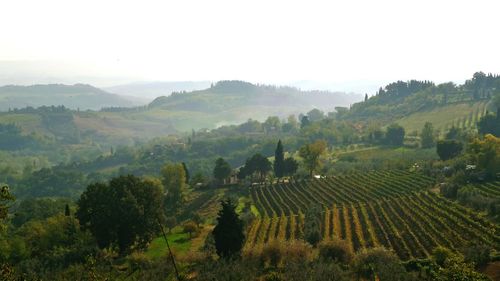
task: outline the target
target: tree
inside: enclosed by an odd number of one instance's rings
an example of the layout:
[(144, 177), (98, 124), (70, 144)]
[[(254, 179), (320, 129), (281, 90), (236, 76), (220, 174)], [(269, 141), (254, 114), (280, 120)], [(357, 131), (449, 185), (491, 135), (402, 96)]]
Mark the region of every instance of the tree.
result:
[(467, 263), (464, 260), (464, 258), (461, 254), (455, 253), (448, 249), (440, 246), (434, 249), (431, 257), (432, 259), (438, 267), (437, 274), (435, 280), (441, 281), (450, 280), (459, 280), (482, 281), (486, 281), (490, 279), (484, 275), (475, 271), (473, 264)]
[(366, 93), (365, 95), (364, 102), (367, 102), (368, 98), (368, 94)]
[(434, 146), (435, 145), (435, 141), (434, 130), (432, 123), (428, 122), (426, 122), (423, 129), (422, 128), (421, 137), (421, 147), (424, 148), (430, 148)]
[(185, 174), (185, 183), (188, 184), (189, 184), (190, 178), (189, 170), (188, 169), (186, 164), (184, 163), (186, 162), (182, 162), (182, 164)]
[(289, 157), (285, 159), (283, 165), (284, 175), (289, 176), (293, 176), (296, 172), (298, 169), (299, 164), (298, 163), (293, 157)]
[(183, 227), (183, 232), (185, 233), (189, 233), (189, 237), (192, 238), (192, 234), (198, 232), (198, 227), (196, 223), (192, 221), (189, 221), (185, 223)]
[(383, 248), (373, 248), (369, 249), (365, 249), (358, 253), (355, 257), (352, 264), (352, 269), (358, 278), (363, 278), (366, 280), (406, 280), (406, 272), (399, 259), (393, 252)]
[(309, 116), (303, 116), (301, 119), (301, 123), (300, 127), (303, 128), (304, 128), (310, 125), (310, 121), (308, 117)]
[(156, 182), (139, 178), (131, 175), (111, 179), (108, 183), (96, 183), (89, 185), (78, 200), (78, 208), (76, 214), (82, 228), (90, 231), (95, 238), (100, 248), (113, 247), (118, 247), (121, 254), (127, 253), (131, 246), (145, 247), (157, 234), (159, 230), (159, 223), (164, 221), (162, 190), (160, 185)]
[(3, 220), (5, 220), (6, 219), (8, 214), (8, 210), (10, 206), (8, 205), (10, 201), (14, 201), (14, 197), (10, 194), (8, 186), (5, 185), (0, 188), (0, 231), (2, 230), (3, 226)]
[(400, 126), (397, 124), (392, 124), (387, 128), (386, 137), (386, 143), (390, 145), (393, 145), (398, 146), (402, 145), (404, 140), (405, 132), (404, 128)]
[(161, 169), (162, 179), (162, 183), (165, 189), (166, 193), (165, 199), (168, 207), (168, 211), (174, 212), (182, 205), (184, 198), (184, 194), (186, 178), (185, 171), (182, 164), (167, 164)]
[(263, 126), (266, 132), (279, 131), (281, 130), (282, 125), (280, 120), (279, 117), (275, 116), (269, 116), (263, 124)]
[(319, 121), (325, 118), (324, 113), (324, 112), (320, 110), (315, 108), (316, 109), (313, 109), (307, 113), (308, 120), (312, 122)]
[(274, 172), (276, 177), (280, 178), (284, 176), (284, 155), (283, 146), (281, 140), (279, 140), (279, 141), (276, 148), (275, 153), (274, 168)]
[(229, 198), (227, 200), (221, 202), (221, 210), (218, 212), (217, 223), (213, 231), (213, 235), (215, 242), (216, 251), (219, 256), (223, 258), (238, 257), (242, 248), (245, 238), (243, 230), (243, 221), (238, 216), (235, 210), (236, 207)]
[(490, 134), (489, 134), (484, 137), (484, 140), (476, 139), (469, 145), (469, 151), (472, 156), (475, 160), (477, 164), (478, 168), (484, 170), (488, 178), (495, 178), (496, 174), (500, 172), (500, 139)]
[(299, 125), (297, 119), (295, 115), (290, 115), (287, 119), (287, 121), (284, 125), (283, 123), (282, 129), (283, 131), (289, 133), (296, 132), (299, 127)]
[(65, 206), (65, 216), (68, 217), (71, 215), (69, 206), (67, 203)]
[(321, 209), (317, 206), (311, 206), (306, 212), (304, 222), (305, 222), (304, 229), (304, 237), (307, 242), (313, 246), (317, 245), (321, 238), (321, 231), (320, 227), (321, 223)]
[(200, 226), (203, 222), (203, 219), (198, 212), (196, 212), (191, 214), (191, 220), (196, 223), (197, 227), (200, 228)]
[(168, 232), (171, 233), (172, 229), (177, 225), (177, 221), (175, 217), (167, 217), (165, 220), (165, 224), (168, 229)]
[(484, 135), (487, 134), (492, 134), (496, 136), (500, 136), (500, 117), (492, 114), (487, 114), (481, 118), (477, 125), (478, 125), (478, 132)]
[(453, 125), (447, 133), (446, 132), (445, 139), (450, 140), (459, 140), (461, 137), (462, 139), (462, 134), (461, 129), (454, 126)]
[(215, 166), (213, 172), (214, 177), (221, 182), (225, 182), (226, 179), (230, 176), (232, 169), (229, 163), (222, 158), (218, 158), (215, 163)]
[[(500, 92), (498, 92), (493, 99), (493, 103), (497, 109), (497, 111), (496, 116), (499, 121), (500, 119)], [(498, 84), (500, 87), (500, 82)], [(499, 89), (497, 86), (497, 90)]]
[(437, 144), (436, 149), (437, 153), (441, 160), (448, 160), (453, 158), (457, 156), (462, 152), (463, 148), (463, 146), (461, 142), (454, 140), (439, 140)]
[(307, 168), (311, 178), (314, 172), (320, 165), (320, 158), (322, 154), (326, 151), (327, 145), (326, 141), (322, 140), (318, 140), (313, 143), (302, 146), (299, 151), (299, 154), (303, 159), (304, 164)]
[(31, 220), (43, 221), (43, 220), (61, 213), (61, 212), (67, 208), (65, 206), (72, 200), (68, 199), (58, 198), (59, 199), (49, 198), (28, 198), (23, 200), (16, 206), (16, 210), (15, 215), (12, 219), (11, 222), (15, 227), (19, 227)]
[(265, 157), (259, 153), (255, 153), (252, 157), (247, 159), (244, 166), (240, 170), (238, 176), (239, 178), (243, 178), (247, 176), (253, 176), (254, 174), (258, 174), (259, 179), (262, 180), (264, 179), (268, 172), (270, 172), (272, 168), (271, 162)]

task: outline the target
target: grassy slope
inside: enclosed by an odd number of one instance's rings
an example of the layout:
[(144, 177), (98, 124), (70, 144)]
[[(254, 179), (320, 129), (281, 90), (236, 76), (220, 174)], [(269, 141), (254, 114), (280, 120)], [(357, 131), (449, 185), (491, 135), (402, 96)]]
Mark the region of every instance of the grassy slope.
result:
[[(183, 233), (181, 227), (177, 227), (172, 230), (172, 232), (167, 234), (167, 238), (170, 246), (171, 246), (172, 251), (178, 254), (183, 254), (187, 252), (191, 247), (191, 241), (189, 238), (189, 234)], [(157, 258), (166, 255), (168, 250), (167, 245), (163, 236), (161, 236), (154, 239), (150, 244), (147, 251), (145, 253), (147, 257), (153, 258)]]
[[(215, 219), (220, 206), (220, 201), (226, 198), (237, 198), (237, 211), (241, 212), (246, 202), (250, 202), (246, 189), (231, 187), (223, 187), (220, 188), (190, 189), (187, 195), (185, 206), (186, 212), (177, 217), (179, 225), (172, 230), (167, 236), (169, 243), (176, 255), (182, 256), (189, 252), (197, 251), (202, 247), (207, 236), (213, 228), (215, 223)], [(199, 233), (190, 239), (188, 234), (182, 232), (182, 220), (187, 219), (190, 211), (195, 211), (201, 216), (204, 221)], [(163, 236), (159, 236), (152, 241), (146, 253), (147, 256), (154, 258), (163, 256), (167, 254), (167, 246)]]
[(474, 127), (479, 118), (486, 112), (486, 102), (482, 101), (480, 102), (457, 103), (436, 108), (429, 111), (424, 111), (415, 113), (401, 119), (396, 122), (405, 128), (407, 132), (420, 131), (426, 122), (431, 122), (434, 126), (434, 128), (443, 131), (449, 128), (453, 125), (463, 127), (464, 120), (465, 118), (465, 127)]

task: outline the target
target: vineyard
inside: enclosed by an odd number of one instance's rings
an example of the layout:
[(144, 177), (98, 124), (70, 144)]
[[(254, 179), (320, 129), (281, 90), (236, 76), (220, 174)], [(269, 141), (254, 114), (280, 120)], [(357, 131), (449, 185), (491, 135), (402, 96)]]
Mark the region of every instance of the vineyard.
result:
[(486, 103), (483, 103), (479, 105), (475, 109), (470, 111), (468, 115), (465, 115), (450, 122), (445, 125), (444, 129), (445, 133), (447, 131), (452, 127), (463, 129), (472, 129), (477, 127), (477, 124), (482, 117), (486, 114)]
[(394, 250), (400, 258), (406, 260), (412, 258), (427, 257), (436, 246), (444, 246), (451, 249), (459, 249), (471, 242), (475, 242), (490, 246), (495, 249), (500, 250), (500, 228), (477, 214), (458, 204), (449, 201), (429, 191), (432, 182), (428, 177), (408, 172), (376, 172), (301, 182), (297, 182), (253, 187), (251, 191), (252, 198), (262, 216), (248, 227), (247, 239), (245, 247), (249, 248), (276, 240), (283, 241), (304, 238), (304, 214), (308, 207), (315, 204), (322, 206), (321, 232), (323, 240), (337, 238), (346, 240), (354, 251), (370, 247), (383, 246)]
[(285, 184), (265, 185), (253, 187), (251, 191), (252, 198), (261, 215), (270, 217), (282, 215), (298, 214), (300, 210), (303, 214), (305, 210), (312, 205), (322, 205), (323, 208), (328, 208), (335, 204), (347, 204), (371, 201), (377, 199), (388, 198), (428, 188), (434, 183), (432, 179), (419, 174), (401, 171), (396, 171), (388, 172), (384, 172), (374, 172), (363, 174), (362, 173), (356, 174), (302, 182), (298, 181), (294, 181)]
[(407, 132), (413, 132), (415, 131), (420, 132), (426, 122), (431, 122), (436, 130), (438, 130), (442, 133), (446, 133), (451, 127), (455, 127), (463, 129), (472, 129), (476, 127), (478, 121), (486, 114), (488, 103), (484, 101), (477, 102), (470, 102), (454, 103), (439, 107), (429, 111), (420, 111), (405, 117), (396, 121), (398, 124), (404, 127)]
[(500, 199), (500, 181), (495, 181), (497, 182), (493, 182), (481, 184), (469, 185), (472, 187), (478, 192), (482, 195), (489, 198), (493, 198)]

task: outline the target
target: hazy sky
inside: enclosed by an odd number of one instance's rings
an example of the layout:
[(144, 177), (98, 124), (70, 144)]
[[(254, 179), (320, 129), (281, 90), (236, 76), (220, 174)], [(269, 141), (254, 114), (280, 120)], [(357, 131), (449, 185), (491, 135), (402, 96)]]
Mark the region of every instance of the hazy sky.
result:
[(240, 79), (254, 82), (279, 83), (302, 80), (312, 80), (333, 83), (387, 81), (415, 78), (439, 81), (463, 81), (477, 71), (500, 73), (500, 1), (445, 1), (441, 0), (397, 1), (380, 0), (356, 1), (255, 1), (185, 1), (138, 1), (7, 0), (0, 2), (0, 76), (4, 80), (24, 75), (30, 79), (92, 79), (105, 85), (107, 80), (201, 80)]

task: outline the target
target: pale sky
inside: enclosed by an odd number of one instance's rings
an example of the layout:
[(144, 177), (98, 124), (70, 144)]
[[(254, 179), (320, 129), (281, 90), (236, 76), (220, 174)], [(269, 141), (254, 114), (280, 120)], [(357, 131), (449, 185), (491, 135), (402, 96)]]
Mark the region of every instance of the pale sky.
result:
[(477, 71), (500, 73), (500, 0), (448, 1), (435, 0), (405, 1), (374, 0), (360, 1), (274, 1), (270, 0), (228, 1), (147, 1), (3, 0), (0, 4), (0, 77), (16, 79), (16, 75), (26, 74), (35, 81), (41, 77), (84, 79), (100, 78), (98, 84), (111, 78), (125, 81), (152, 80), (170, 81), (239, 79), (253, 82), (281, 84), (301, 80), (310, 80), (341, 84), (354, 81), (363, 82), (426, 79), (439, 82), (464, 80)]

